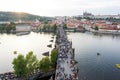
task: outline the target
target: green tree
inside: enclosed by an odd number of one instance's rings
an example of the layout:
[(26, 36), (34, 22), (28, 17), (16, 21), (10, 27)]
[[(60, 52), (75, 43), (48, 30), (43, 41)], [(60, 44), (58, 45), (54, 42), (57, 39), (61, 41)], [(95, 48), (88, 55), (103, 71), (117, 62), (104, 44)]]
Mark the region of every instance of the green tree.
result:
[(47, 28), (47, 30), (50, 31), (51, 29), (51, 27), (48, 23)]
[(65, 22), (63, 25), (64, 30), (65, 29), (67, 29), (67, 24)]
[(4, 31), (3, 30), (3, 26), (1, 24), (0, 26), (0, 32)]
[(43, 57), (41, 61), (40, 59), (39, 65), (39, 69), (44, 72), (48, 71), (50, 67), (50, 61), (49, 57), (44, 57), (44, 59)]
[(14, 59), (12, 63), (14, 66), (13, 66), (15, 74), (20, 77), (27, 75), (26, 74), (26, 61), (23, 55), (19, 54), (21, 55), (18, 55), (18, 57)]
[(99, 27), (97, 26), (96, 25), (95, 30), (99, 30)]
[(48, 24), (48, 20), (46, 20), (45, 19), (44, 24)]
[(74, 32), (76, 32), (76, 28), (74, 28)]
[(58, 57), (57, 53), (58, 53), (56, 49), (54, 48), (51, 52), (51, 64), (53, 68), (55, 68), (57, 61), (57, 55)]
[(57, 29), (57, 25), (55, 24), (54, 23), (53, 28), (54, 33), (55, 33)]
[(11, 29), (11, 26), (9, 25), (4, 26), (6, 27), (6, 32), (9, 33), (10, 33)]
[(34, 70), (36, 69), (38, 65), (38, 61), (36, 57), (36, 54), (35, 56), (31, 50), (26, 56), (26, 58), (27, 66), (26, 64), (27, 70), (27, 75), (33, 74)]
[(44, 32), (46, 30), (46, 26), (44, 25), (42, 29)]
[(11, 30), (16, 30), (16, 24), (14, 22), (10, 22), (9, 28), (10, 26), (11, 28)]

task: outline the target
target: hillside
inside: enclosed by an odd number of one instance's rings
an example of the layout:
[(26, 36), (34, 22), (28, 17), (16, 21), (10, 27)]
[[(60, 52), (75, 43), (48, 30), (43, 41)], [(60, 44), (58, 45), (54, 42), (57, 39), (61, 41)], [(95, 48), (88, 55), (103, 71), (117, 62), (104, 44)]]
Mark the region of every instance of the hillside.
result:
[(37, 19), (43, 20), (50, 19), (49, 17), (44, 17), (36, 15), (28, 14), (30, 13), (18, 12), (6, 12), (0, 11), (0, 21), (17, 21), (21, 19), (21, 20), (26, 21), (33, 21)]

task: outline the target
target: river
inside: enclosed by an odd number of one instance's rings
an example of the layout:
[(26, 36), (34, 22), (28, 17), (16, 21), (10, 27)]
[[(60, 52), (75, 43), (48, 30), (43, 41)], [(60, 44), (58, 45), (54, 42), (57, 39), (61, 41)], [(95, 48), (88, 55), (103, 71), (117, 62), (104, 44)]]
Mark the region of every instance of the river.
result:
[[(75, 50), (75, 58), (78, 62), (79, 72), (79, 80), (120, 80), (120, 69), (117, 69), (115, 65), (115, 64), (120, 63), (120, 36), (106, 35), (99, 34), (101, 35), (99, 35), (86, 32), (87, 33), (69, 33), (68, 38), (72, 41), (73, 45), (72, 45)], [(12, 62), (15, 57), (20, 53), (24, 55), (26, 55), (29, 51), (33, 51), (39, 60), (40, 59), (43, 57), (42, 54), (43, 53), (47, 51), (51, 51), (52, 48), (49, 48), (46, 46), (52, 42), (49, 42), (51, 39), (52, 34), (38, 33), (31, 32), (29, 35), (18, 36), (10, 34), (11, 35), (5, 34), (0, 34), (0, 73), (8, 72), (13, 70), (12, 66), (13, 68)], [(14, 51), (17, 51), (17, 54), (13, 54)], [(97, 53), (101, 53), (100, 54), (98, 57)]]
[[(6, 72), (13, 71), (13, 70), (12, 66), (13, 68), (12, 62), (15, 57), (17, 57), (18, 54), (21, 54), (26, 55), (29, 51), (33, 51), (35, 55), (36, 55), (39, 60), (42, 59), (43, 55), (41, 54), (48, 51), (52, 51), (50, 50), (53, 49), (46, 46), (52, 43), (50, 41), (52, 38), (51, 39), (52, 35), (53, 34), (45, 33), (47, 34), (43, 33), (35, 33), (31, 32), (29, 35), (15, 36), (17, 35), (9, 34), (0, 34), (0, 73), (4, 73)], [(17, 54), (14, 54), (14, 51), (17, 51)]]
[[(74, 49), (75, 47), (75, 57), (78, 62), (79, 72), (79, 80), (120, 80), (120, 69), (117, 69), (115, 65), (115, 64), (120, 63), (120, 36), (107, 35), (97, 34), (96, 35), (91, 33), (70, 33), (68, 36), (69, 40), (72, 40), (73, 46)], [(97, 53), (101, 53), (100, 54), (98, 57)]]

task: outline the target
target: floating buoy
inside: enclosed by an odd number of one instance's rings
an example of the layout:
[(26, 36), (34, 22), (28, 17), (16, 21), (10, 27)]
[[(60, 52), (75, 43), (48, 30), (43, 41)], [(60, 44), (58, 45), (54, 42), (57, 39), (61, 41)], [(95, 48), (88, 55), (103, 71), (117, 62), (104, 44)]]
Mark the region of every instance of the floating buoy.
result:
[(119, 70), (120, 68), (120, 64), (116, 64), (116, 66)]

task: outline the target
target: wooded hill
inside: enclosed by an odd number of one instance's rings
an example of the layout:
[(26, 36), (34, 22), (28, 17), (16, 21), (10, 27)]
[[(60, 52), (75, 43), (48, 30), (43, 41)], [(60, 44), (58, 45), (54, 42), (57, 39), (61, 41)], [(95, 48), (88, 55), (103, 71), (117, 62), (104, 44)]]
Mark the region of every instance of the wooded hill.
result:
[(38, 19), (42, 21), (45, 20), (49, 20), (52, 18), (50, 17), (45, 17), (31, 14), (22, 12), (8, 12), (0, 11), (0, 21), (16, 21), (20, 20), (25, 21), (36, 21), (34, 20)]

